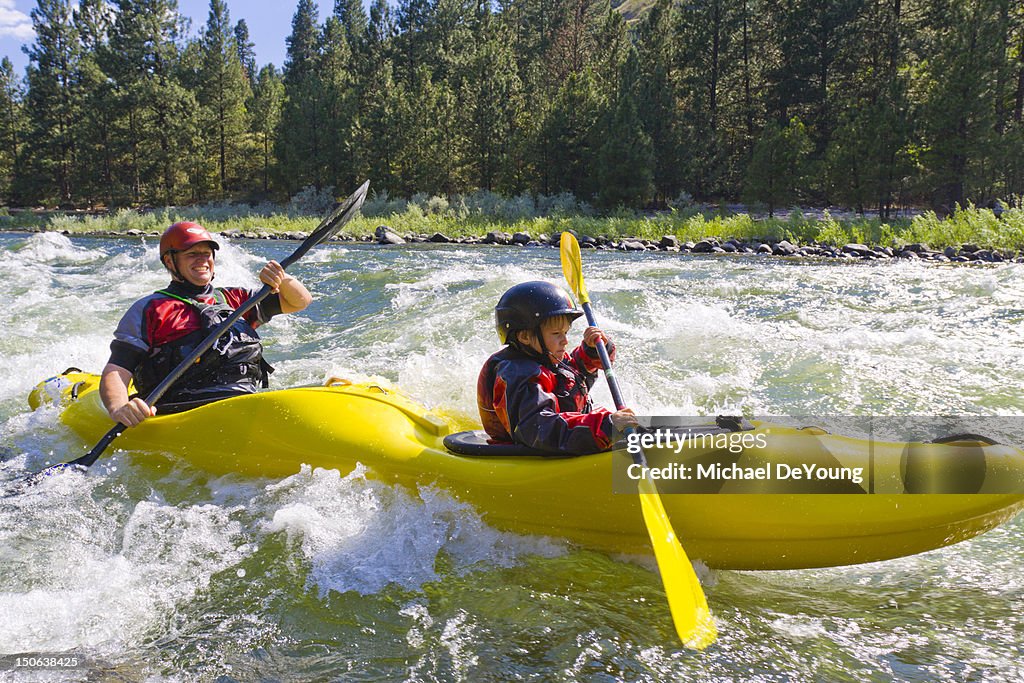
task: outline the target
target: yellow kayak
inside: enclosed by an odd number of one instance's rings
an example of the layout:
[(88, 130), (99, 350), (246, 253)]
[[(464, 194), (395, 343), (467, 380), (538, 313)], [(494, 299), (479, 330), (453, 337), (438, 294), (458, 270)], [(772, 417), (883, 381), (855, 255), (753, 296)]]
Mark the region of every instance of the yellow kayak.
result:
[[(375, 478), (411, 487), (433, 483), (474, 506), (492, 527), (513, 532), (561, 537), (583, 547), (614, 553), (651, 554), (633, 476), (655, 477), (665, 508), (690, 557), (712, 567), (730, 569), (787, 569), (836, 566), (895, 558), (945, 546), (979, 535), (1014, 517), (1024, 506), (1024, 451), (969, 435), (944, 443), (873, 442), (807, 429), (755, 422), (733, 435), (751, 445), (738, 452), (721, 440), (727, 435), (646, 449), (651, 471), (630, 470), (633, 460), (625, 449), (578, 457), (497, 454), (457, 455), (445, 447), (445, 437), (455, 450), (476, 439), (471, 433), (452, 434), (455, 420), (435, 414), (392, 388), (333, 379), (326, 386), (294, 388), (231, 398), (180, 413), (156, 416), (122, 434), (113, 445), (144, 458), (146, 453), (169, 453), (216, 475), (234, 473), (257, 477), (282, 477), (297, 473), (302, 464), (348, 472), (362, 462)], [(62, 403), (62, 420), (90, 446), (112, 426), (98, 399), (96, 374), (71, 372), (40, 383), (28, 398), (31, 406)]]

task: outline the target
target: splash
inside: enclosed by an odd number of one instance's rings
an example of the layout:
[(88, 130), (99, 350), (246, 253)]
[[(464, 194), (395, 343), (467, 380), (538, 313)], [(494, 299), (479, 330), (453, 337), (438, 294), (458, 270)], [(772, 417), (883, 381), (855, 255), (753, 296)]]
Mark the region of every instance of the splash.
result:
[(510, 566), (525, 554), (549, 556), (564, 552), (557, 543), (543, 539), (498, 532), (488, 527), (471, 507), (432, 487), (421, 487), (414, 493), (367, 478), (367, 469), (361, 465), (343, 478), (335, 470), (303, 468), (302, 472), (267, 488), (268, 492), (281, 502), (266, 526), (268, 532), (284, 531), (310, 564), (309, 581), (322, 597), (330, 591), (372, 594), (391, 584), (414, 590), (439, 579), (438, 558), (443, 554), (455, 574), (466, 572), (482, 563), (488, 566)]

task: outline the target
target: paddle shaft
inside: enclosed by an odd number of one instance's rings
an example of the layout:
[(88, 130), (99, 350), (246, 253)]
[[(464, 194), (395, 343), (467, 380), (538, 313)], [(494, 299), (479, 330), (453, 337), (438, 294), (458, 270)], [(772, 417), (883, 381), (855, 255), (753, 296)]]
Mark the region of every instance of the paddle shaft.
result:
[[(616, 410), (621, 410), (626, 407), (621, 395), (614, 373), (609, 355), (604, 341), (599, 339), (597, 343), (597, 349), (608, 384)], [(597, 324), (592, 309), (589, 302), (583, 302), (582, 307), (589, 326), (596, 328)]]

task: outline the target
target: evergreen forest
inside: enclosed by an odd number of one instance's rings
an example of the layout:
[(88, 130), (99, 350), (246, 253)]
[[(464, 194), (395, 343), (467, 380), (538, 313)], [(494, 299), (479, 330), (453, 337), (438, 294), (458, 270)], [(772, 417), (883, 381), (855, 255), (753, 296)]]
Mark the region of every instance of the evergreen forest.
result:
[(745, 201), (776, 209), (798, 203), (878, 210), (883, 218), (904, 205), (946, 210), (1024, 195), (1024, 4), (1018, 0), (662, 0), (611, 5), (607, 0), (372, 0), (336, 0), (331, 16), (322, 19), (313, 0), (297, 0), (283, 66), (258, 65), (245, 21), (233, 22), (226, 0), (210, 0), (206, 22), (192, 29), (173, 0), (40, 0), (31, 14), (36, 33), (25, 74), (16, 74), (8, 57), (0, 61), (0, 202), (12, 207), (111, 208), (286, 199), (307, 188), (348, 190), (367, 177), (379, 194), (449, 196), (483, 190), (505, 195), (569, 193), (602, 209), (662, 207), (682, 196), (703, 201)]

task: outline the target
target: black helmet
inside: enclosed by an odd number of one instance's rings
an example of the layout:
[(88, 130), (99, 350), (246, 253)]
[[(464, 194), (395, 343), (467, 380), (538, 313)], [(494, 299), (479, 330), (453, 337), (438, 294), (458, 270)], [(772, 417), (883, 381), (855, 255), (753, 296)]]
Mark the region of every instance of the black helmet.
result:
[(584, 314), (578, 309), (568, 293), (560, 287), (544, 281), (530, 281), (513, 286), (502, 295), (495, 309), (496, 329), (501, 343), (507, 344), (517, 331), (537, 329), (543, 320), (556, 316), (564, 315), (574, 320)]

